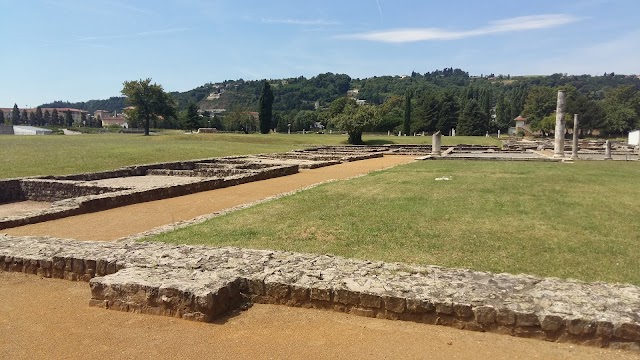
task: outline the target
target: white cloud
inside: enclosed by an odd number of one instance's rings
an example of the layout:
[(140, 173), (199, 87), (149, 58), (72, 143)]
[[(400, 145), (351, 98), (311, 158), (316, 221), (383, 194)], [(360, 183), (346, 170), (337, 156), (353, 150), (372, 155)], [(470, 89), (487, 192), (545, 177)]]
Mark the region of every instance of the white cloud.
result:
[(436, 28), (419, 28), (399, 29), (340, 35), (336, 38), (352, 40), (360, 40), (391, 43), (399, 43), (425, 41), (434, 41), (453, 40), (495, 34), (538, 29), (555, 27), (572, 23), (579, 21), (580, 19), (571, 15), (559, 14), (548, 14), (546, 15), (538, 15), (517, 17), (490, 22), (487, 26), (469, 30), (452, 31)]
[(340, 25), (340, 23), (335, 21), (331, 21), (322, 19), (315, 19), (311, 20), (307, 19), (264, 19), (263, 17), (262, 21), (263, 23), (272, 24), (298, 25), (313, 26), (323, 26)]

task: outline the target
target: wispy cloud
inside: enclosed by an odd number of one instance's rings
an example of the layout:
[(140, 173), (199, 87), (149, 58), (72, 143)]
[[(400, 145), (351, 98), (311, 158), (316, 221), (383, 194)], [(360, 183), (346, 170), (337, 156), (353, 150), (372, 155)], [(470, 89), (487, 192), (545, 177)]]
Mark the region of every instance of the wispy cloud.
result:
[(341, 35), (335, 36), (338, 38), (352, 40), (360, 40), (390, 43), (400, 43), (424, 41), (432, 41), (455, 40), (472, 37), (496, 34), (556, 27), (576, 22), (581, 19), (570, 15), (560, 14), (548, 14), (546, 15), (538, 15), (517, 17), (490, 22), (487, 26), (469, 30), (464, 30), (454, 31), (437, 28), (418, 28), (398, 29)]
[(293, 25), (316, 26), (325, 26), (340, 25), (339, 22), (321, 19), (281, 19), (263, 18), (261, 22), (268, 24), (276, 24)]
[(170, 28), (168, 29), (164, 29), (141, 32), (129, 34), (110, 35), (100, 36), (89, 36), (77, 38), (76, 41), (90, 41), (97, 40), (118, 39), (129, 38), (144, 37), (160, 35), (176, 33), (182, 32), (190, 30), (190, 28)]
[(384, 22), (383, 18), (383, 14), (381, 6), (379, 0), (376, 0), (376, 3), (379, 11), (380, 17), (381, 24), (383, 22)]

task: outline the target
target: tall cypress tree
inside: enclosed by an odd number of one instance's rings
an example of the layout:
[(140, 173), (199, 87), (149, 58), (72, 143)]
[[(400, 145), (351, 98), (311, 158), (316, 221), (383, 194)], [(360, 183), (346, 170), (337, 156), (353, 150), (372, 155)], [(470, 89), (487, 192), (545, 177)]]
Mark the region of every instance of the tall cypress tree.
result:
[(36, 125), (40, 126), (44, 124), (44, 120), (42, 110), (40, 107), (37, 107), (35, 113), (34, 118), (35, 116), (35, 125)]
[(49, 111), (50, 110), (45, 110), (43, 116), (43, 122), (45, 126), (49, 126), (52, 125), (51, 122), (51, 115)]
[(11, 124), (16, 125), (20, 123), (21, 118), (19, 109), (16, 103), (14, 106), (11, 113)]
[(21, 122), (27, 124), (29, 121), (29, 116), (26, 110), (27, 109), (23, 109), (21, 116)]
[(73, 125), (73, 120), (72, 115), (70, 110), (68, 110), (65, 112), (64, 123), (65, 121), (65, 126), (70, 127)]
[(0, 111), (0, 125), (4, 124), (5, 122), (4, 112), (1, 109)]
[(58, 125), (60, 124), (59, 120), (59, 116), (56, 108), (55, 107), (52, 111), (51, 116), (51, 124), (54, 125)]
[(274, 96), (270, 86), (266, 79), (264, 80), (260, 98), (259, 103), (259, 114), (260, 130), (262, 134), (268, 134), (270, 130), (273, 113), (272, 111), (273, 107)]
[(405, 94), (405, 105), (404, 116), (403, 131), (406, 136), (410, 135), (411, 119), (411, 94), (410, 90), (407, 90)]

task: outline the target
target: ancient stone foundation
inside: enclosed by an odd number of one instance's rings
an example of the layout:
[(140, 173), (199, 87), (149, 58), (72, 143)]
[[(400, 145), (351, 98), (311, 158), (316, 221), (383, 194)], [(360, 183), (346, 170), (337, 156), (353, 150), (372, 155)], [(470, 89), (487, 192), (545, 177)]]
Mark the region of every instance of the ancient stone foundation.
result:
[(340, 311), (363, 316), (445, 325), (467, 330), (496, 332), (510, 335), (607, 347), (640, 350), (640, 288), (632, 285), (583, 282), (521, 275), (497, 274), (432, 266), (421, 267), (392, 263), (375, 262), (328, 256), (275, 251), (169, 245), (154, 243), (96, 243), (43, 238), (24, 238), (0, 236), (0, 271), (17, 271), (49, 277), (89, 281), (92, 295), (90, 305), (117, 310), (171, 316), (192, 320), (209, 322), (249, 301)]

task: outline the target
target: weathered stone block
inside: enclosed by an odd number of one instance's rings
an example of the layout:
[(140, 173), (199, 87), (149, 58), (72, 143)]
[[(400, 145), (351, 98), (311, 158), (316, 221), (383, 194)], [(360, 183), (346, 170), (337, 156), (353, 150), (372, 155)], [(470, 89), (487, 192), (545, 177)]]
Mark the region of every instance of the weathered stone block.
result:
[(366, 308), (377, 309), (381, 307), (382, 300), (380, 296), (379, 295), (364, 293), (360, 293), (360, 303), (361, 307)]
[(331, 296), (332, 292), (330, 289), (326, 288), (312, 288), (310, 293), (310, 297), (312, 300), (316, 300), (330, 302), (331, 300)]
[(309, 295), (310, 289), (306, 287), (304, 287), (293, 285), (290, 289), (291, 293), (290, 296), (291, 300), (297, 303), (304, 303), (308, 301), (309, 301)]
[(636, 341), (640, 341), (640, 325), (633, 323), (624, 323), (615, 327), (614, 332), (615, 337), (627, 340)]
[(582, 336), (591, 335), (595, 333), (597, 327), (595, 323), (591, 321), (583, 319), (574, 319), (566, 321), (566, 326), (567, 332), (573, 335), (578, 335)]
[(360, 294), (356, 292), (350, 291), (352, 290), (337, 288), (339, 289), (334, 289), (334, 302), (341, 303), (347, 305), (358, 305), (360, 298)]
[(75, 273), (76, 274), (80, 275), (84, 274), (84, 260), (82, 259), (77, 259), (73, 258), (72, 260), (71, 258), (72, 264), (71, 271)]
[(427, 300), (417, 299), (406, 299), (407, 313), (418, 314), (423, 314), (435, 311), (435, 306), (431, 302)]
[(453, 307), (454, 312), (457, 317), (462, 318), (470, 318), (474, 316), (474, 314), (471, 305), (467, 304), (454, 304)]
[(515, 321), (516, 326), (523, 327), (528, 327), (539, 326), (540, 324), (539, 320), (536, 314), (534, 313), (521, 313), (519, 312), (515, 314), (516, 316), (516, 323)]
[(553, 332), (560, 330), (565, 324), (565, 320), (561, 317), (556, 315), (545, 315), (542, 321), (541, 322), (541, 326), (542, 330), (546, 331)]
[(266, 295), (271, 298), (275, 300), (286, 300), (289, 296), (290, 289), (288, 285), (279, 283), (265, 283)]
[(604, 339), (608, 339), (612, 337), (614, 333), (614, 326), (611, 322), (607, 321), (598, 321), (597, 324), (596, 332), (596, 336)]
[(397, 314), (401, 314), (405, 312), (406, 306), (406, 300), (403, 298), (391, 296), (386, 296), (384, 297), (385, 309), (387, 310)]
[(265, 286), (264, 282), (260, 279), (249, 279), (248, 281), (249, 293), (253, 295), (257, 295), (262, 296), (260, 295), (265, 295)]
[(475, 316), (475, 320), (478, 324), (485, 325), (490, 325), (496, 323), (496, 312), (494, 307), (490, 306), (480, 306), (473, 309)]
[(502, 325), (514, 325), (516, 321), (516, 316), (514, 312), (508, 309), (504, 308), (500, 309), (498, 309), (496, 313), (496, 320), (497, 324)]
[(437, 302), (435, 303), (435, 307), (436, 313), (449, 315), (453, 314), (453, 304), (450, 302), (446, 301), (444, 302)]

